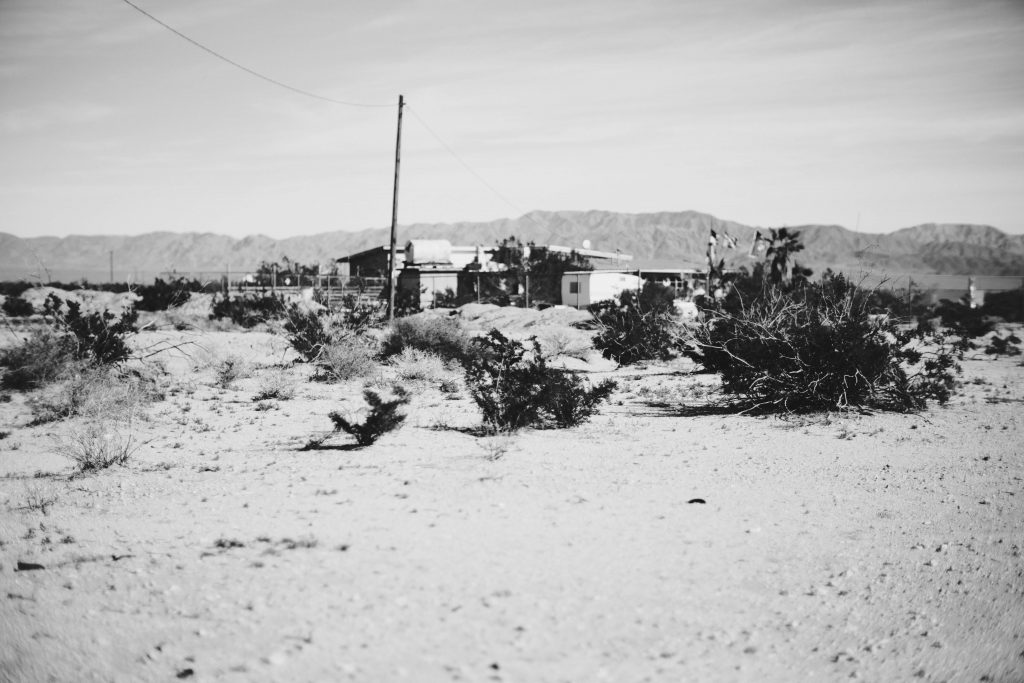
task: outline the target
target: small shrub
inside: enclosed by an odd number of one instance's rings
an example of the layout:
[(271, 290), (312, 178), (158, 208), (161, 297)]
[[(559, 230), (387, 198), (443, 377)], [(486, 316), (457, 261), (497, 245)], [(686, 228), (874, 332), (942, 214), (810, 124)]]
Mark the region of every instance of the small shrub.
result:
[(4, 301), (2, 307), (3, 312), (10, 317), (27, 317), (33, 315), (35, 312), (33, 305), (19, 296), (7, 296)]
[(307, 362), (318, 362), (325, 348), (334, 343), (336, 334), (330, 329), (326, 316), (318, 312), (294, 303), (285, 311), (285, 321), (283, 327), (287, 339), (295, 351)]
[(296, 391), (296, 383), (289, 374), (283, 371), (278, 370), (263, 374), (260, 378), (258, 390), (251, 401), (255, 402), (273, 400), (285, 401), (294, 398)]
[(131, 428), (133, 423), (130, 419), (123, 421), (99, 420), (90, 422), (80, 427), (71, 429), (58, 440), (58, 452), (73, 461), (81, 473), (105, 469), (115, 465), (124, 465), (142, 444), (136, 438)]
[(452, 371), (441, 357), (431, 352), (408, 347), (399, 354), (391, 358), (390, 364), (395, 367), (397, 375), (400, 379), (411, 382), (422, 381), (422, 382), (441, 383), (452, 376)]
[(99, 364), (113, 364), (122, 362), (130, 356), (130, 350), (126, 341), (126, 336), (137, 331), (135, 324), (138, 318), (137, 312), (133, 309), (116, 316), (110, 311), (82, 313), (80, 304), (72, 300), (63, 300), (52, 292), (45, 300), (43, 314), (55, 329), (72, 337), (75, 342), (75, 357)]
[(382, 435), (399, 428), (407, 417), (397, 411), (410, 402), (410, 397), (402, 387), (394, 386), (395, 399), (387, 400), (382, 399), (379, 394), (369, 389), (363, 391), (365, 401), (369, 404), (370, 409), (363, 423), (347, 419), (337, 411), (332, 411), (329, 416), (335, 426), (335, 431), (343, 431), (354, 437), (359, 446), (367, 446), (372, 444)]
[(216, 386), (222, 389), (227, 390), (232, 388), (237, 380), (251, 376), (251, 366), (243, 359), (236, 356), (228, 356), (215, 365), (215, 382)]
[(1019, 289), (999, 292), (986, 292), (984, 302), (981, 309), (983, 314), (1000, 318), (1008, 322), (1024, 322), (1024, 289)]
[(902, 411), (921, 410), (929, 398), (944, 404), (951, 394), (964, 348), (951, 343), (943, 336), (919, 330), (904, 331), (887, 318), (870, 314), (867, 292), (839, 275), (829, 275), (817, 284), (810, 284), (789, 291), (768, 285), (759, 297), (743, 305), (737, 314), (720, 311), (707, 317), (692, 330), (690, 357), (722, 377), (722, 392), (738, 396), (749, 410), (802, 412), (860, 407)]
[(332, 344), (324, 348), (317, 364), (323, 378), (329, 381), (339, 382), (367, 376), (372, 373), (376, 365), (374, 349), (366, 342), (359, 338), (352, 338), (341, 342)]
[(990, 355), (999, 355), (1014, 356), (1021, 355), (1022, 352), (1020, 347), (1021, 339), (1012, 333), (1006, 337), (995, 335), (991, 338), (983, 353)]
[(482, 353), (470, 357), (465, 364), (466, 379), (470, 394), (482, 411), (485, 424), (495, 431), (513, 431), (527, 427), (569, 427), (585, 421), (596, 411), (597, 404), (608, 397), (616, 385), (609, 380), (595, 387), (587, 387), (575, 373), (568, 373), (548, 367), (535, 338), (525, 343), (509, 339), (495, 329), (473, 342), (480, 346)]
[(67, 372), (69, 365), (75, 363), (77, 347), (73, 339), (69, 335), (60, 334), (49, 328), (34, 329), (19, 345), (0, 351), (0, 365), (6, 369), (0, 382), (5, 389), (27, 391), (40, 387), (53, 381)]
[(656, 283), (647, 283), (640, 292), (633, 290), (626, 290), (621, 293), (618, 302), (606, 301), (593, 304), (590, 308), (597, 331), (593, 344), (604, 356), (624, 365), (651, 360), (670, 360), (679, 349), (679, 324), (675, 316), (673, 293), (670, 289)]
[(395, 319), (384, 339), (381, 352), (384, 358), (400, 354), (406, 347), (433, 353), (445, 360), (463, 361), (471, 351), (471, 338), (457, 318), (432, 315), (419, 315)]

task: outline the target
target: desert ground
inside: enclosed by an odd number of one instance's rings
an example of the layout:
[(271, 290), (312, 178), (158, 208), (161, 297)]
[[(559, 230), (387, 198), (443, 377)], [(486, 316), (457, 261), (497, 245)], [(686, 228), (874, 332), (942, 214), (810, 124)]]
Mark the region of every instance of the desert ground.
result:
[[(5, 681), (825, 681), (1023, 681), (1024, 669), (1024, 370), (1019, 359), (973, 354), (963, 364), (962, 387), (949, 403), (918, 414), (846, 413), (778, 418), (699, 412), (716, 380), (686, 362), (620, 368), (591, 354), (563, 360), (593, 379), (614, 378), (619, 389), (590, 422), (568, 430), (528, 430), (506, 438), (479, 435), (480, 413), (465, 391), (441, 392), (436, 381), (409, 381), (414, 396), (405, 426), (366, 448), (352, 450), (346, 434), (332, 435), (319, 450), (302, 450), (310, 439), (330, 431), (329, 411), (358, 409), (364, 383), (386, 386), (398, 370), (383, 366), (376, 377), (338, 384), (312, 381), (282, 337), (265, 331), (165, 330), (140, 332), (135, 348), (185, 344), (147, 359), (165, 396), (147, 406), (130, 427), (140, 446), (126, 466), (75, 476), (59, 445), (84, 426), (81, 417), (34, 426), (27, 396), (14, 392), (0, 410), (0, 605), (0, 680)], [(476, 308), (468, 323), (575, 343), (563, 319)], [(245, 361), (238, 377), (225, 384), (217, 374), (226, 357)], [(252, 400), (267, 386), (293, 389), (290, 400)]]

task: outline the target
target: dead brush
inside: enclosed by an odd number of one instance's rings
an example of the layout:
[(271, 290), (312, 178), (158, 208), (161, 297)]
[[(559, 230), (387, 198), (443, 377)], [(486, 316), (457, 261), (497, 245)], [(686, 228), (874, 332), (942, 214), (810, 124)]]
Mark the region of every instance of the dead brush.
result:
[(408, 382), (421, 382), (435, 384), (440, 384), (453, 378), (457, 375), (438, 354), (411, 347), (404, 347), (400, 353), (389, 360), (389, 364), (394, 367), (398, 378)]
[(40, 390), (28, 398), (27, 403), (33, 414), (32, 424), (38, 425), (79, 416), (98, 416), (115, 417), (140, 414), (142, 406), (162, 397), (155, 380), (140, 373), (119, 370), (108, 367), (85, 367)]
[(102, 419), (88, 422), (83, 425), (69, 427), (62, 436), (57, 437), (57, 450), (59, 454), (69, 459), (76, 465), (78, 473), (87, 473), (105, 469), (115, 465), (123, 466), (144, 443), (138, 439), (133, 430), (133, 420), (130, 416), (122, 420)]

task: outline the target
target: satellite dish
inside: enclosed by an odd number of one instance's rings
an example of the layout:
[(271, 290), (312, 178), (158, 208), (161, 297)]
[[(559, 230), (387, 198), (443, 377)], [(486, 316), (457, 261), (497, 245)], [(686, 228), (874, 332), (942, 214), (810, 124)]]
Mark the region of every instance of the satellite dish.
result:
[(591, 240), (587, 239), (582, 242), (582, 248), (586, 249), (590, 249), (591, 245)]

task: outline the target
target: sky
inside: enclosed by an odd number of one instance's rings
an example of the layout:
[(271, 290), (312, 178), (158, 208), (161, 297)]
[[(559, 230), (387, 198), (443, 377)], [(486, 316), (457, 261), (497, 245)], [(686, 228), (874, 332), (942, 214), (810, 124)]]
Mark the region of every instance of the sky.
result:
[(990, 224), (1009, 233), (1024, 234), (1024, 0), (714, 0), (133, 0), (138, 6), (212, 51), (280, 83), (327, 99), (378, 106), (350, 106), (303, 95), (229, 65), (118, 0), (0, 0), (0, 231), (24, 237), (171, 231), (288, 237), (329, 231), (387, 227), (391, 220), (398, 94), (405, 95), (398, 223), (479, 221), (518, 216), (530, 210), (604, 210), (631, 213), (694, 210), (755, 226), (833, 224), (882, 233), (927, 222)]

